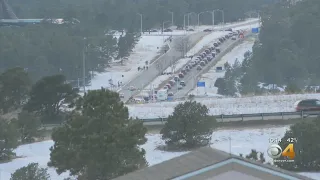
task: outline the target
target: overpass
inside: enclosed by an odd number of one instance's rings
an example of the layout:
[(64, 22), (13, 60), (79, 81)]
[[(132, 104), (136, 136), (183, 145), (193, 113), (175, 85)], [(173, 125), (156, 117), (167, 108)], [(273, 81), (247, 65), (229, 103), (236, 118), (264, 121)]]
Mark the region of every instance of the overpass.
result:
[(7, 0), (0, 0), (0, 26), (21, 26), (29, 24), (36, 24), (40, 23), (44, 21), (44, 19), (19, 19), (11, 7), (8, 3)]

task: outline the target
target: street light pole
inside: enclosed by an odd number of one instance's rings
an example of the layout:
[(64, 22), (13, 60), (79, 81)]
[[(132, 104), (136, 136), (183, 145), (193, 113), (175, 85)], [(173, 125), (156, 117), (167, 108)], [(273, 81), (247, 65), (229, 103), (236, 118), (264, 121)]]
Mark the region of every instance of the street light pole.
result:
[(189, 14), (185, 14), (184, 17), (184, 30), (186, 27), (186, 18), (188, 15)]
[(82, 61), (83, 65), (83, 90), (85, 94), (86, 90), (86, 87), (85, 89), (86, 83), (85, 79), (86, 74), (85, 69), (86, 71), (86, 66), (85, 68), (86, 62), (85, 64), (86, 59), (85, 55), (86, 47), (86, 38), (84, 38), (84, 43), (83, 52), (82, 56), (83, 54), (83, 63)]
[(165, 23), (167, 23), (171, 21), (165, 21), (164, 23), (163, 21), (162, 28), (164, 31), (164, 27)]
[(198, 26), (200, 26), (200, 15), (204, 13), (208, 12), (207, 10), (206, 12), (202, 12), (198, 13)]
[(140, 29), (141, 35), (143, 32), (143, 28), (142, 30), (143, 26), (143, 15), (139, 13), (137, 13), (140, 17)]
[(217, 11), (221, 12), (222, 14), (222, 23), (225, 24), (224, 15), (224, 10), (217, 9)]
[(171, 11), (168, 12), (171, 14), (171, 26), (175, 25), (174, 24), (174, 13)]
[(188, 13), (188, 14), (187, 18), (188, 16), (188, 26), (189, 28), (189, 23), (190, 15), (193, 14), (198, 15), (196, 14), (197, 13), (192, 12)]

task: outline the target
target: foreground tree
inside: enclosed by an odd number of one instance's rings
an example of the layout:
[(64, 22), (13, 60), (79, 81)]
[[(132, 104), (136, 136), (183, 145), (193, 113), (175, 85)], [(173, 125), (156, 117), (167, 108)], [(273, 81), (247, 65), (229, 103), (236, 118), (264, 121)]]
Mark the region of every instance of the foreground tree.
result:
[[(293, 125), (287, 131), (279, 144), (284, 151), (289, 144), (293, 144), (292, 150), (290, 147), (288, 153), (295, 153), (294, 161), (289, 163), (276, 162), (275, 165), (284, 169), (292, 171), (298, 171), (302, 172), (311, 171), (320, 171), (319, 161), (320, 163), (320, 154), (319, 150), (320, 146), (320, 141), (318, 137), (320, 136), (320, 117), (311, 122), (301, 122)], [(279, 159), (288, 159), (290, 158), (281, 156)], [(294, 142), (296, 138), (297, 142)]]
[(30, 163), (28, 165), (18, 169), (12, 174), (10, 180), (50, 180), (50, 177), (48, 173), (46, 168), (40, 168), (38, 163)]
[(55, 143), (51, 150), (49, 166), (53, 166), (59, 174), (68, 170), (70, 171), (70, 175), (74, 175), (84, 179), (91, 179), (108, 180), (116, 177), (136, 170), (148, 166), (144, 156), (146, 152), (137, 145), (144, 143), (146, 130), (141, 121), (129, 119), (129, 115), (128, 110), (121, 101), (118, 94), (114, 92), (104, 89), (87, 92), (82, 99), (78, 101), (77, 108), (67, 120), (65, 125), (56, 129), (52, 134), (52, 138)]
[(208, 116), (209, 111), (207, 107), (198, 103), (194, 101), (188, 101), (182, 104), (178, 104), (175, 108), (173, 114), (169, 116), (167, 121), (164, 127), (161, 131), (162, 138), (168, 146), (180, 147), (191, 148), (208, 145), (210, 142), (214, 127), (215, 127), (216, 120)]
[(0, 118), (0, 162), (3, 161), (7, 161), (12, 159), (13, 157), (14, 159), (15, 154), (13, 151), (18, 145), (18, 139), (19, 135), (16, 129), (15, 123), (9, 120), (3, 119)]
[(13, 69), (9, 69), (0, 75), (0, 107), (3, 113), (7, 113), (9, 111), (13, 109), (17, 109), (18, 108), (26, 102), (31, 85), (31, 81), (29, 77), (27, 72), (22, 68), (11, 68)]
[(72, 104), (77, 96), (77, 92), (70, 84), (66, 83), (66, 78), (62, 75), (55, 75), (51, 76), (45, 77), (40, 80), (34, 85), (32, 87), (30, 95), (30, 99), (24, 108), (26, 110), (30, 112), (34, 112), (40, 115), (45, 118), (47, 118), (51, 120), (55, 120), (61, 112), (61, 105), (68, 105)]
[[(264, 153), (256, 151), (255, 149), (251, 149), (251, 150), (250, 154), (246, 155), (245, 158), (248, 159), (260, 162), (261, 163), (265, 163), (265, 161), (266, 161), (264, 157)], [(243, 157), (243, 154), (240, 154), (240, 157)]]
[(39, 137), (41, 134), (41, 129), (40, 131), (41, 124), (41, 120), (32, 113), (31, 113), (24, 111), (20, 113), (19, 113), (17, 121), (17, 127), (19, 131), (20, 135), (20, 139), (22, 143), (30, 143), (35, 141), (35, 138)]

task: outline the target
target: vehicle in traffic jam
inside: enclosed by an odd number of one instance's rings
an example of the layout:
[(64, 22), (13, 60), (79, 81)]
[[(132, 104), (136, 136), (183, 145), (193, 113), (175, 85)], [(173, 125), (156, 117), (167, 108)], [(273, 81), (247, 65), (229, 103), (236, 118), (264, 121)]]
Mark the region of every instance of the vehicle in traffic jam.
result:
[(185, 81), (181, 81), (180, 84), (182, 86), (186, 86)]

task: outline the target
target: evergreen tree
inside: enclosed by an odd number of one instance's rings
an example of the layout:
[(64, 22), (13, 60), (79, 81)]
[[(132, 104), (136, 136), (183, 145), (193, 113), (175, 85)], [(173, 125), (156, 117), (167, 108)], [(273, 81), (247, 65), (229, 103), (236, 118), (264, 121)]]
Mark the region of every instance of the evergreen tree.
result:
[(35, 138), (40, 137), (41, 133), (41, 131), (39, 130), (41, 126), (41, 120), (32, 113), (31, 113), (24, 111), (20, 113), (19, 113), (17, 121), (17, 127), (20, 135), (20, 139), (22, 143), (30, 143), (35, 141)]
[[(284, 149), (286, 147), (291, 143), (293, 143), (293, 152), (291, 148), (290, 151), (295, 153), (294, 161), (289, 163), (283, 162), (276, 162), (275, 165), (286, 170), (303, 172), (310, 171), (319, 171), (320, 169), (319, 165), (320, 159), (319, 149), (320, 147), (320, 141), (318, 137), (320, 136), (320, 119), (319, 117), (310, 122), (300, 122), (295, 124), (291, 126), (289, 130), (288, 129), (278, 145)], [(297, 142), (288, 142), (288, 139), (292, 138), (297, 140)], [(279, 160), (288, 159), (290, 158), (281, 156)]]
[(13, 121), (0, 118), (0, 162), (3, 161), (7, 161), (12, 159), (15, 155), (14, 150), (18, 145), (18, 139), (19, 135), (14, 122)]
[(10, 180), (50, 180), (50, 177), (47, 171), (48, 170), (44, 168), (40, 168), (38, 163), (30, 163), (28, 165), (18, 169), (12, 174)]
[(194, 101), (186, 101), (188, 102), (178, 104), (175, 108), (173, 114), (169, 116), (163, 128), (160, 133), (168, 146), (180, 147), (185, 148), (191, 148), (208, 145), (210, 142), (213, 131), (215, 127), (216, 120), (208, 116), (209, 111), (207, 107), (198, 103)]
[(87, 92), (77, 104), (77, 108), (62, 127), (57, 128), (52, 135), (52, 139), (55, 145), (51, 148), (50, 161), (48, 165), (56, 168), (57, 173), (61, 173), (69, 170), (71, 175), (79, 176), (77, 178), (108, 180), (125, 174), (147, 166), (144, 149), (139, 148), (138, 145), (145, 142), (145, 137), (146, 129), (141, 121), (137, 120), (129, 119), (129, 115), (127, 107), (125, 107), (118, 94), (114, 92), (104, 89)]

